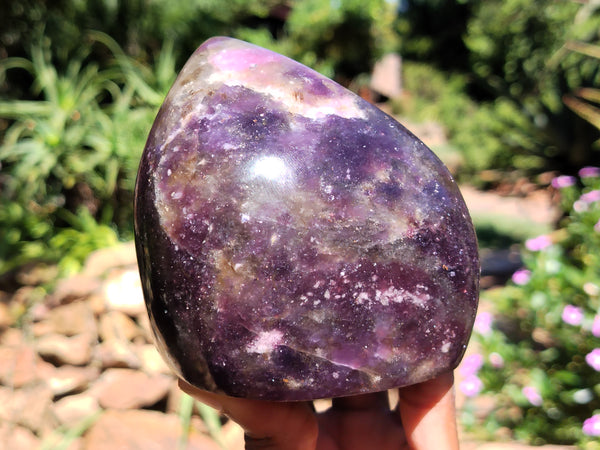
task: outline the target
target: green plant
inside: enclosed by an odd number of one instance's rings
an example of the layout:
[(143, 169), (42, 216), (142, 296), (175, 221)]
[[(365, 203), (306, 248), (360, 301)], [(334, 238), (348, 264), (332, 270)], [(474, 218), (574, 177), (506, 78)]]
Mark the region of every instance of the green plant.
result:
[[(534, 174), (549, 170), (575, 170), (583, 165), (594, 164), (598, 157), (592, 142), (598, 139), (598, 132), (563, 104), (563, 96), (572, 93), (589, 96), (590, 90), (578, 90), (584, 86), (594, 86), (600, 81), (600, 60), (572, 51), (575, 46), (587, 48), (599, 38), (600, 10), (597, 2), (504, 0), (462, 0), (458, 2), (440, 2), (436, 0), (408, 0), (408, 9), (400, 14), (399, 29), (408, 57), (418, 58), (430, 72), (421, 71), (417, 92), (430, 89), (430, 85), (439, 83), (438, 74), (442, 74), (450, 86), (439, 91), (438, 101), (430, 104), (437, 118), (447, 127), (451, 144), (464, 154), (463, 176), (477, 176), (478, 171), (491, 168), (507, 172), (516, 169), (525, 174)], [(410, 80), (409, 66), (405, 63), (406, 91), (412, 95)], [(455, 19), (450, 27), (436, 26), (436, 21), (447, 21), (449, 17)]]
[(275, 37), (265, 28), (238, 27), (234, 32), (234, 36), (277, 51), (314, 68), (324, 74), (347, 84), (361, 74), (369, 73), (375, 60), (385, 52), (394, 50), (397, 43), (397, 36), (394, 31), (395, 12), (392, 5), (383, 0), (341, 0), (324, 2), (320, 0), (299, 0), (291, 2), (291, 10), (280, 33)]
[(469, 0), (474, 13), (468, 23), (465, 39), (470, 55), (474, 77), (473, 84), (482, 94), (502, 102), (505, 107), (493, 116), (505, 124), (503, 134), (511, 136), (517, 134), (519, 138), (514, 142), (506, 142), (504, 153), (511, 152), (522, 157), (532, 157), (539, 168), (544, 168), (543, 162), (558, 161), (562, 168), (566, 164), (573, 169), (593, 161), (592, 144), (595, 134), (575, 115), (565, 108), (562, 99), (563, 95), (583, 85), (599, 82), (600, 64), (577, 53), (565, 51), (564, 43), (574, 40), (590, 42), (598, 38), (597, 32), (600, 18), (597, 2), (584, 5), (571, 1), (557, 2), (550, 0), (532, 3), (525, 0), (495, 1)]
[(404, 63), (404, 86), (409, 95), (396, 101), (394, 106), (398, 112), (415, 120), (434, 120), (443, 124), (447, 131), (450, 145), (462, 155), (458, 178), (470, 178), (470, 182), (477, 183), (477, 175), (480, 171), (491, 168), (527, 171), (544, 165), (543, 158), (521, 150), (540, 146), (543, 139), (540, 132), (531, 129), (530, 124), (512, 102), (506, 99), (499, 99), (494, 102), (478, 103), (467, 94), (468, 85), (466, 76), (437, 69), (428, 64), (417, 63), (408, 61)]
[(41, 450), (65, 450), (73, 446), (73, 443), (79, 438), (99, 419), (103, 412), (96, 412), (82, 419), (74, 425), (69, 427), (65, 426), (60, 426), (42, 440), (40, 447)]
[[(563, 100), (567, 106), (577, 114), (600, 131), (600, 108), (596, 105), (600, 104), (600, 89), (588, 87), (579, 87), (573, 94), (564, 96)], [(596, 45), (580, 42), (570, 42), (565, 46), (570, 50), (582, 54), (596, 60), (600, 60), (600, 45)], [(597, 145), (600, 141), (596, 141)]]
[(219, 447), (225, 449), (221, 429), (221, 419), (218, 411), (196, 400), (187, 394), (183, 394), (181, 398), (179, 410), (179, 417), (182, 427), (182, 432), (178, 444), (178, 449), (183, 449), (187, 448), (189, 434), (191, 427), (191, 419), (194, 412), (194, 407), (197, 408), (209, 434)]
[(552, 184), (561, 191), (562, 205), (567, 214), (555, 232), (527, 240), (523, 257), (525, 267), (514, 274), (511, 283), (505, 288), (483, 294), (482, 302), (493, 306), (493, 313), (483, 312), (477, 317), (475, 338), (481, 353), (467, 361), (462, 370), (465, 378), (461, 387), (465, 394), (474, 397), (480, 392), (493, 397), (493, 410), (478, 419), (468, 413), (471, 407), (468, 402), (464, 421), (475, 430), (484, 430), (493, 435), (501, 429), (508, 429), (513, 437), (536, 444), (577, 444), (584, 448), (597, 449), (600, 432), (600, 168), (586, 167), (580, 171), (580, 180), (565, 175), (555, 179)]
[[(131, 237), (133, 187), (140, 155), (153, 118), (175, 76), (173, 44), (167, 43), (153, 70), (133, 61), (125, 55), (111, 38), (99, 33), (91, 33), (85, 45), (72, 57), (64, 71), (53, 63), (49, 43), (33, 46), (30, 59), (8, 58), (0, 63), (0, 74), (20, 69), (33, 76), (32, 100), (0, 100), (0, 118), (10, 123), (0, 143), (0, 162), (3, 171), (0, 179), (3, 201), (0, 205), (0, 226), (5, 232), (0, 238), (0, 272), (28, 261), (39, 259), (54, 261), (67, 256), (63, 266), (73, 269), (75, 260), (81, 262), (94, 246), (105, 245), (116, 236)], [(114, 54), (114, 62), (104, 67), (89, 59), (96, 43), (101, 43)]]

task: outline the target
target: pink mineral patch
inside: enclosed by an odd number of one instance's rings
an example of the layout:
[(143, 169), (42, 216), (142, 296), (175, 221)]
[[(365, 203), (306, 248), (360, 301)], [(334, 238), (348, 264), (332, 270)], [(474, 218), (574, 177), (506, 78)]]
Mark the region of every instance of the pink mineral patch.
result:
[(276, 54), (258, 47), (257, 48), (250, 47), (242, 49), (232, 49), (226, 52), (222, 52), (209, 56), (209, 62), (219, 70), (228, 71), (243, 71), (250, 68), (274, 62), (277, 58), (282, 58)]

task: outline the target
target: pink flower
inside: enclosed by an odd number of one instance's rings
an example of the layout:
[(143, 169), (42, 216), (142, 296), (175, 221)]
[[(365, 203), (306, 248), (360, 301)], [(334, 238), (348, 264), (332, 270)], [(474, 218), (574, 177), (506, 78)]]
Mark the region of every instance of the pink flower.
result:
[(562, 175), (553, 179), (551, 183), (554, 188), (559, 189), (560, 189), (572, 186), (575, 184), (576, 180), (573, 176)]
[(531, 251), (540, 251), (552, 245), (552, 241), (548, 235), (541, 235), (534, 238), (528, 239), (525, 243), (526, 248)]
[(533, 406), (541, 406), (543, 402), (543, 400), (537, 388), (531, 386), (527, 386), (522, 389), (522, 393)]
[(596, 372), (600, 371), (600, 348), (596, 348), (586, 355), (585, 359), (589, 366), (590, 365)]
[(468, 397), (471, 397), (476, 395), (481, 391), (483, 387), (483, 383), (477, 376), (473, 374), (468, 376), (460, 382), (459, 387), (462, 393)]
[(493, 352), (489, 355), (489, 360), (491, 365), (495, 368), (502, 368), (504, 365), (504, 359), (499, 353)]
[(579, 201), (581, 201), (585, 203), (591, 203), (596, 202), (600, 200), (600, 190), (593, 190), (588, 192), (581, 195), (579, 199)]
[(587, 166), (580, 169), (578, 175), (582, 178), (596, 177), (600, 176), (600, 168), (591, 166)]
[(562, 316), (562, 320), (566, 323), (570, 325), (577, 326), (582, 324), (583, 318), (583, 313), (582, 309), (576, 306), (572, 305), (566, 305), (563, 309)]
[(491, 327), (493, 321), (493, 317), (491, 313), (487, 312), (481, 312), (476, 315), (474, 326), (474, 330), (481, 335), (486, 336), (490, 334), (492, 330)]
[(526, 269), (520, 269), (513, 273), (512, 278), (512, 280), (515, 284), (520, 285), (526, 285), (529, 281), (531, 277), (531, 271), (530, 271)]
[(484, 357), (480, 354), (477, 353), (466, 356), (463, 360), (460, 367), (460, 374), (466, 377), (472, 375), (476, 375), (482, 366), (484, 362)]
[(595, 231), (599, 233), (600, 233), (600, 219), (594, 226), (594, 231)]
[(578, 200), (573, 203), (573, 208), (575, 212), (581, 213), (589, 210), (589, 204), (580, 200)]
[(591, 333), (596, 337), (600, 337), (600, 315), (596, 315), (592, 324)]
[(595, 414), (589, 418), (584, 421), (582, 428), (583, 433), (589, 436), (600, 436), (600, 414)]

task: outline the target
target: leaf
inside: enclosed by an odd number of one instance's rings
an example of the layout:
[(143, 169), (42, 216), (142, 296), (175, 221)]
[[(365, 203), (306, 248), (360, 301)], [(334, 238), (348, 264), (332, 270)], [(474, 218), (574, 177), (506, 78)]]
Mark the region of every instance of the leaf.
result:
[(581, 377), (577, 374), (573, 372), (566, 370), (560, 370), (553, 373), (553, 378), (559, 381), (568, 386), (572, 386), (577, 387), (581, 382)]
[(221, 427), (221, 423), (219, 413), (214, 409), (200, 402), (195, 402), (200, 412), (200, 414), (208, 430), (210, 435), (217, 443), (221, 448), (225, 448), (222, 442)]
[(43, 101), (36, 101), (17, 100), (11, 101), (0, 102), (0, 117), (11, 119), (16, 119), (29, 118), (32, 116), (42, 116), (46, 117), (51, 115), (53, 113), (54, 107), (51, 102)]
[(577, 41), (570, 41), (565, 44), (566, 48), (573, 51), (595, 58), (600, 60), (600, 46), (583, 42)]
[(581, 88), (575, 92), (577, 96), (582, 98), (591, 102), (600, 103), (600, 89), (588, 88)]
[(563, 97), (563, 100), (567, 107), (568, 107), (577, 114), (597, 128), (600, 129), (600, 108), (595, 107), (573, 96), (567, 96), (569, 95)]

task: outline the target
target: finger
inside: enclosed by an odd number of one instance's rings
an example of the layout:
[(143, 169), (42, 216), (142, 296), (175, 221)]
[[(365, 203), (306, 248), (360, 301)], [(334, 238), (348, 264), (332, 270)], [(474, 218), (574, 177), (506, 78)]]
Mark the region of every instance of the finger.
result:
[(388, 397), (386, 391), (382, 392), (379, 392), (346, 397), (334, 398), (332, 401), (332, 410), (349, 411), (356, 411), (389, 409)]
[(387, 392), (380, 392), (333, 399), (331, 408), (318, 416), (320, 425), (319, 448), (339, 448), (398, 449), (402, 448), (406, 441), (400, 418), (396, 413), (390, 410)]
[(456, 416), (453, 387), (454, 380), (452, 371), (429, 381), (399, 389), (399, 398), (398, 409), (406, 434), (411, 449), (418, 450), (424, 449), (455, 450), (459, 448), (456, 421)]
[(179, 385), (182, 390), (199, 401), (219, 410), (241, 426), (246, 434), (246, 449), (313, 450), (316, 445), (318, 433), (317, 421), (308, 404), (304, 402), (273, 402), (258, 400), (236, 398), (213, 393), (198, 389), (179, 379)]

